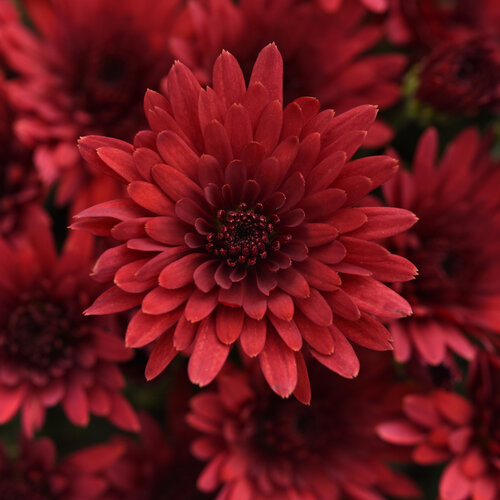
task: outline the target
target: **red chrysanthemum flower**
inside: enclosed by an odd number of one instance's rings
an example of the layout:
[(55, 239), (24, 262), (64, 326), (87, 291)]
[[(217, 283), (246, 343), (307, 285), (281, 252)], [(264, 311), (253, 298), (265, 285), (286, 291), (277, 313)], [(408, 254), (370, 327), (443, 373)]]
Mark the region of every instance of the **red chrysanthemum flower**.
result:
[(94, 302), (86, 314), (111, 314), (139, 306), (125, 333), (127, 346), (140, 347), (156, 341), (146, 368), (146, 378), (154, 378), (179, 352), (193, 346), (188, 368), (191, 381), (204, 386), (213, 380), (225, 362), (232, 345), (237, 341), (246, 355), (258, 358), (269, 384), (280, 396), (288, 396), (299, 386), (301, 399), (307, 401), (307, 375), (301, 350), (307, 348), (315, 358), (343, 376), (354, 377), (358, 372), (358, 361), (348, 339), (376, 350), (391, 349), (390, 335), (375, 316), (400, 317), (412, 313), (406, 301), (380, 282), (410, 280), (416, 269), (407, 260), (391, 254), (371, 240), (399, 233), (415, 223), (415, 216), (404, 209), (356, 206), (359, 200), (394, 174), (398, 162), (384, 155), (349, 161), (364, 139), (377, 111), (373, 106), (360, 107), (334, 118), (332, 109), (318, 113), (319, 102), (312, 98), (300, 98), (282, 109), (282, 60), (276, 45), (269, 45), (259, 54), (247, 90), (241, 69), (233, 56), (224, 51), (214, 66), (214, 88), (203, 90), (191, 72), (181, 63), (174, 64), (165, 83), (166, 96), (148, 91), (144, 105), (152, 130), (138, 133), (133, 145), (101, 137), (86, 137), (80, 143), (82, 154), (99, 170), (113, 174), (127, 186), (129, 197), (103, 203), (79, 213), (75, 228), (85, 228), (97, 234), (110, 235), (123, 243), (102, 254), (95, 267), (96, 278), (107, 282), (113, 277), (115, 285)]
[[(295, 0), (242, 0), (237, 6), (230, 0), (194, 0), (189, 5), (194, 27), (193, 37), (178, 41), (175, 45), (176, 56), (190, 67), (202, 83), (211, 83), (211, 67), (223, 48), (234, 54), (240, 63), (247, 78), (250, 74), (253, 63), (262, 47), (271, 42), (276, 42), (280, 48), (285, 62), (284, 83), (285, 104), (302, 95), (318, 97), (323, 106), (334, 108), (339, 113), (364, 104), (374, 104), (385, 110), (399, 101), (401, 77), (407, 61), (403, 54), (389, 53), (369, 54), (382, 38), (382, 28), (372, 21), (365, 21), (366, 9), (357, 1), (345, 1), (335, 14), (328, 14), (314, 6), (313, 2), (299, 2)], [(393, 130), (378, 119), (368, 134), (365, 146), (379, 146), (391, 140)]]
[(457, 40), (476, 34), (500, 34), (500, 3), (496, 0), (459, 0), (449, 1), (423, 0), (390, 0), (390, 5), (387, 26), (388, 35), (393, 43), (404, 43), (413, 42), (428, 49), (444, 41)]
[(120, 338), (113, 333), (114, 322), (82, 317), (82, 312), (100, 292), (88, 275), (93, 249), (89, 235), (73, 235), (68, 239), (61, 257), (57, 256), (54, 243), (45, 219), (36, 217), (28, 229), (27, 239), (31, 242), (13, 250), (4, 240), (0, 240), (0, 261), (1, 265), (0, 300), (0, 423), (8, 422), (20, 409), (24, 433), (30, 435), (43, 425), (46, 408), (60, 403), (69, 419), (76, 425), (87, 425), (90, 412), (108, 418), (117, 425), (128, 430), (137, 430), (138, 422), (132, 408), (120, 392), (125, 382), (115, 363), (130, 359), (132, 353), (124, 347)]
[(122, 447), (115, 444), (93, 446), (74, 453), (58, 461), (56, 455), (56, 449), (54, 444), (49, 438), (43, 438), (32, 442), (24, 440), (21, 442), (19, 456), (15, 459), (8, 458), (2, 446), (0, 448), (0, 499), (8, 500), (104, 500), (102, 495), (107, 486), (107, 482), (100, 477), (101, 473), (123, 453)]
[(23, 0), (23, 4), (36, 30), (36, 34), (24, 27), (21, 20), (14, 22), (3, 22), (0, 28), (0, 48), (11, 69), (18, 76), (8, 82), (8, 89), (19, 114), (16, 124), (16, 131), (21, 140), (34, 149), (34, 161), (44, 181), (49, 185), (59, 181), (57, 199), (60, 203), (77, 202), (80, 209), (114, 195), (118, 195), (116, 185), (105, 186), (110, 179), (95, 177), (95, 173), (85, 168), (76, 148), (76, 142), (79, 136), (98, 133), (129, 140), (143, 123), (142, 98), (146, 88), (157, 85), (172, 63), (172, 58), (167, 46), (172, 24), (177, 17), (179, 0), (149, 0), (138, 2), (131, 0)]
[(500, 495), (500, 359), (482, 352), (471, 366), (468, 383), (469, 399), (452, 392), (440, 390), (427, 394), (415, 394), (406, 396), (403, 404), (404, 418), (385, 422), (378, 427), (378, 432), (381, 437), (394, 444), (413, 446), (413, 460), (422, 465), (427, 465), (448, 462), (440, 481), (440, 499), (445, 500), (463, 500), (467, 499), (496, 500)]
[(466, 130), (450, 143), (441, 159), (437, 161), (438, 139), (435, 129), (429, 129), (418, 144), (411, 172), (401, 170), (395, 178), (384, 186), (384, 194), (389, 205), (403, 206), (415, 212), (419, 220), (412, 230), (392, 241), (391, 245), (417, 265), (419, 272), (417, 279), (404, 286), (401, 293), (412, 305), (414, 315), (411, 319), (394, 322), (390, 328), (394, 338), (395, 357), (400, 361), (408, 361), (414, 348), (425, 361), (434, 365), (442, 362), (448, 349), (468, 358), (473, 357), (473, 348), (464, 335), (463, 329), (478, 335), (483, 328), (500, 333), (500, 263), (498, 256), (500, 249), (500, 170), (490, 157), (488, 140), (482, 141), (475, 129)]
[(218, 391), (199, 394), (192, 399), (188, 422), (204, 434), (194, 441), (191, 448), (196, 457), (209, 462), (199, 478), (198, 487), (203, 491), (213, 491), (222, 486), (216, 498), (220, 500), (248, 500), (309, 499), (314, 500), (383, 498), (387, 495), (402, 497), (419, 496), (411, 481), (387, 468), (386, 461), (393, 456), (391, 447), (385, 447), (375, 434), (375, 426), (394, 413), (400, 404), (400, 389), (393, 385), (390, 359), (381, 355), (364, 363), (362, 374), (354, 381), (344, 381), (321, 369), (311, 370), (311, 381), (316, 397), (309, 408), (293, 400), (279, 400), (258, 377), (228, 370), (218, 378)]
[(16, 139), (13, 128), (14, 114), (10, 103), (5, 92), (3, 75), (0, 75), (0, 148), (1, 154), (0, 177), (0, 237), (7, 238), (13, 241), (22, 233), (31, 217), (32, 210), (38, 210), (38, 204), (42, 196), (42, 184), (33, 165), (30, 151)]
[(167, 445), (167, 439), (157, 422), (145, 413), (140, 415), (141, 428), (140, 441), (118, 436), (110, 442), (117, 446), (121, 446), (123, 450), (122, 454), (102, 472), (101, 477), (107, 482), (107, 488), (102, 500), (191, 500), (207, 498), (196, 490), (196, 475), (200, 470), (192, 457), (186, 461), (187, 453), (178, 454)]
[(429, 57), (422, 61), (422, 68), (419, 74), (419, 82), (417, 97), (439, 110), (460, 112), (471, 114), (486, 110), (500, 112), (500, 38), (480, 36), (473, 36), (460, 41), (449, 42), (440, 45), (430, 53)]

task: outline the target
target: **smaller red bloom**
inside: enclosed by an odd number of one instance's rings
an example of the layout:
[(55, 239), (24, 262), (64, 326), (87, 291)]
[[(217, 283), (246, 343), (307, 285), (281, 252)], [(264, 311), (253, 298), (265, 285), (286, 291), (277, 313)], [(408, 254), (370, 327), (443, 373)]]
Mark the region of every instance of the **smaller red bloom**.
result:
[(445, 500), (463, 500), (471, 498), (475, 499), (496, 500), (500, 494), (500, 359), (484, 352), (479, 353), (470, 370), (468, 384), (468, 399), (451, 391), (438, 390), (427, 394), (415, 394), (406, 396), (403, 403), (404, 418), (388, 421), (378, 426), (378, 434), (387, 441), (397, 445), (413, 446), (413, 461), (422, 465), (430, 465), (444, 462), (448, 462), (440, 481), (440, 499)]
[[(29, 17), (34, 29), (28, 29), (20, 18), (3, 20), (0, 13), (0, 51), (14, 77), (8, 81), (8, 91), (17, 109), (16, 133), (23, 142), (34, 150), (34, 162), (44, 182), (50, 186), (58, 183), (56, 201), (61, 204), (76, 203), (76, 211), (110, 196), (117, 197), (120, 192), (120, 185), (88, 168), (80, 158), (76, 145), (79, 136), (95, 133), (108, 134), (126, 140), (131, 139), (137, 128), (145, 124), (142, 109), (142, 97), (147, 88), (157, 86), (173, 60), (168, 47), (168, 38), (178, 17), (179, 0), (146, 0), (139, 2), (129, 0), (23, 0), (24, 13)], [(8, 8), (0, 4), (0, 11)]]
[(475, 351), (468, 339), (468, 335), (480, 340), (484, 332), (493, 332), (492, 340), (497, 341), (500, 330), (500, 263), (498, 256), (500, 244), (500, 168), (490, 155), (490, 138), (481, 138), (475, 129), (467, 129), (450, 142), (442, 156), (438, 159), (438, 137), (435, 129), (429, 129), (420, 139), (415, 153), (411, 171), (402, 170), (382, 189), (388, 204), (404, 207), (414, 212), (420, 221), (408, 232), (390, 240), (388, 245), (417, 264), (419, 274), (416, 279), (397, 290), (411, 303), (414, 313), (412, 318), (391, 322), (390, 329), (394, 339), (394, 353), (398, 361), (407, 362), (415, 351), (425, 362), (437, 366), (445, 360), (447, 352), (452, 351), (471, 360)]
[(21, 440), (19, 456), (15, 459), (8, 458), (2, 446), (0, 446), (0, 499), (8, 500), (103, 500), (102, 495), (106, 488), (107, 482), (99, 476), (111, 463), (115, 462), (123, 451), (121, 446), (114, 444), (93, 446), (76, 452), (61, 460), (57, 460), (55, 444), (49, 439), (43, 438), (32, 442)]
[(16, 138), (13, 127), (15, 115), (8, 97), (5, 91), (5, 81), (3, 75), (0, 75), (0, 149), (1, 153), (0, 174), (0, 237), (8, 238), (12, 241), (18, 237), (24, 230), (33, 210), (37, 210), (39, 202), (42, 196), (42, 185), (38, 175), (33, 165), (31, 152)]
[(167, 438), (158, 423), (148, 415), (143, 413), (139, 416), (141, 424), (141, 432), (138, 441), (124, 437), (117, 437), (112, 440), (110, 445), (121, 447), (123, 451), (114, 462), (101, 472), (100, 476), (108, 484), (102, 500), (193, 500), (206, 498), (196, 490), (195, 483), (199, 467), (195, 460), (186, 453), (176, 453), (167, 443)]
[(399, 390), (393, 385), (390, 358), (380, 355), (371, 363), (364, 359), (363, 367), (367, 369), (354, 381), (346, 381), (333, 376), (321, 368), (312, 370), (311, 384), (317, 396), (309, 408), (293, 400), (284, 401), (277, 398), (255, 373), (251, 376), (230, 369), (218, 377), (218, 391), (198, 394), (192, 400), (188, 422), (204, 435), (194, 441), (191, 448), (195, 456), (208, 463), (198, 480), (198, 487), (203, 491), (213, 491), (222, 486), (216, 498), (220, 500), (249, 500), (308, 499), (315, 500), (379, 498), (383, 495), (402, 497), (418, 497), (418, 490), (407, 478), (392, 471), (385, 463), (392, 455), (392, 447), (387, 447), (375, 436), (374, 427), (394, 412), (400, 403)]
[(120, 392), (125, 382), (115, 363), (128, 360), (133, 354), (124, 347), (120, 338), (115, 334), (115, 322), (83, 317), (82, 312), (99, 293), (99, 287), (88, 277), (93, 251), (92, 240), (85, 235), (72, 236), (67, 239), (62, 254), (57, 256), (53, 239), (44, 216), (38, 214), (28, 228), (25, 241), (14, 250), (4, 240), (0, 240), (0, 369), (0, 423), (8, 422), (20, 409), (23, 429), (28, 436), (43, 425), (46, 408), (60, 403), (68, 417), (75, 425), (87, 425), (90, 413), (108, 418), (117, 425), (128, 430), (138, 430), (138, 421), (132, 408)]
[(466, 38), (474, 34), (487, 35), (498, 35), (500, 28), (500, 3), (496, 0), (458, 0), (448, 1), (426, 0), (390, 0), (390, 5), (387, 24), (388, 35), (393, 43), (406, 43), (411, 42), (427, 50), (431, 49), (442, 42)]
[(476, 36), (460, 41), (449, 42), (439, 45), (422, 63), (422, 69), (419, 75), (420, 80), (417, 97), (439, 110), (450, 112), (462, 112), (468, 114), (475, 114), (480, 111), (489, 110), (494, 112), (500, 110), (500, 39), (493, 37)]

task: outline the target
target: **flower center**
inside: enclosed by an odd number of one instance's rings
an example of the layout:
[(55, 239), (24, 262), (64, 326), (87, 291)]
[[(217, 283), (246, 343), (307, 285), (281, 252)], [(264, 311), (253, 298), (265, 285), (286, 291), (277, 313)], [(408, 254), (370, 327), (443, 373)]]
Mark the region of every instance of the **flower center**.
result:
[(49, 500), (53, 498), (49, 490), (48, 484), (44, 479), (43, 472), (35, 469), (24, 472), (17, 469), (18, 468), (9, 468), (0, 480), (0, 498), (3, 500)]
[(36, 369), (44, 371), (48, 369), (63, 368), (67, 365), (71, 365), (75, 350), (73, 343), (74, 338), (72, 330), (72, 324), (66, 312), (49, 302), (33, 300), (20, 305), (11, 313), (5, 337), (1, 340), (8, 359), (31, 369)]
[(239, 264), (253, 266), (260, 260), (266, 259), (270, 250), (279, 250), (281, 241), (273, 240), (276, 230), (276, 225), (280, 220), (276, 213), (269, 217), (262, 214), (263, 205), (259, 203), (253, 209), (249, 209), (246, 203), (241, 203), (236, 210), (227, 211), (222, 209), (218, 211), (216, 224), (217, 232), (210, 233), (207, 237), (208, 242), (206, 246), (207, 251), (223, 258), (230, 267), (234, 267)]

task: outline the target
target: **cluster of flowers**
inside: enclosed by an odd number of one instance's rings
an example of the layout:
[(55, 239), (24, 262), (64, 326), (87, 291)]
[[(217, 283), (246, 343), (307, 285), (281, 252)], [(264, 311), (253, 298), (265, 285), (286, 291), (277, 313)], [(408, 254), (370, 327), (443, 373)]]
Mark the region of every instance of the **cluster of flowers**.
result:
[(0, 500), (381, 500), (388, 497), (451, 500), (500, 500), (500, 1), (494, 0), (75, 0), (0, 0)]

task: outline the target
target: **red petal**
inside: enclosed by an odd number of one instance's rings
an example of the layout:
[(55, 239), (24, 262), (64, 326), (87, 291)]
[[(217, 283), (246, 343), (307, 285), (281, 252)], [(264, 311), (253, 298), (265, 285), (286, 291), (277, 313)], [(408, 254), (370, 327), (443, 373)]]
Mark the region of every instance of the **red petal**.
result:
[(393, 420), (395, 421), (390, 421), (379, 424), (376, 429), (379, 437), (391, 443), (401, 445), (413, 445), (421, 443), (426, 439), (426, 434), (423, 432), (416, 426), (411, 423), (404, 420)]
[(294, 352), (285, 345), (276, 334), (268, 332), (264, 348), (259, 356), (259, 360), (262, 371), (268, 383), (274, 392), (283, 397), (288, 397), (293, 391), (297, 384), (297, 367)]
[(369, 240), (386, 238), (400, 233), (412, 227), (417, 221), (417, 217), (412, 213), (407, 210), (389, 207), (359, 207), (358, 210), (363, 211), (369, 220), (359, 229), (353, 232), (351, 236)]
[(280, 319), (271, 314), (270, 313), (269, 318), (276, 331), (288, 347), (294, 351), (299, 351), (302, 347), (302, 338), (301, 333), (297, 327), (294, 321), (287, 321)]
[(226, 51), (222, 51), (222, 53), (217, 59), (214, 64), (213, 71), (213, 87), (223, 102), (227, 110), (234, 103), (242, 103), (246, 90), (245, 81), (240, 67), (237, 61), (233, 55)]
[(251, 76), (249, 86), (257, 82), (261, 82), (266, 89), (270, 100), (278, 100), (282, 105), (283, 99), (283, 61), (280, 53), (274, 42), (261, 50), (254, 65)]
[(199, 323), (192, 323), (186, 320), (185, 316), (183, 314), (179, 319), (176, 326), (174, 334), (173, 341), (174, 345), (178, 351), (186, 350), (192, 343), (195, 337), (195, 334), (199, 326)]
[(68, 387), (65, 397), (62, 401), (62, 406), (69, 420), (75, 425), (84, 426), (88, 425), (89, 419), (89, 407), (88, 400), (83, 388), (75, 382)]
[(219, 340), (225, 344), (229, 345), (235, 342), (239, 337), (243, 327), (245, 316), (241, 308), (232, 308), (221, 306), (217, 309), (216, 322), (216, 330)]
[(391, 350), (392, 346), (390, 342), (391, 336), (388, 330), (384, 327), (375, 319), (363, 313), (361, 318), (356, 321), (348, 321), (339, 317), (335, 318), (335, 324), (350, 340), (366, 348), (379, 351), (387, 350)]
[(139, 305), (142, 300), (143, 294), (132, 294), (125, 292), (118, 287), (114, 286), (99, 296), (89, 308), (83, 312), (86, 315), (99, 315), (110, 314), (125, 311)]
[(452, 463), (447, 466), (442, 475), (439, 487), (439, 491), (440, 497), (444, 500), (466, 500), (471, 495), (472, 485), (470, 481), (460, 470), (459, 460), (455, 459)]
[(268, 299), (268, 307), (272, 313), (281, 319), (287, 321), (291, 321), (293, 317), (294, 313), (294, 304), (292, 299), (288, 294), (284, 293), (280, 290), (276, 290), (272, 293), (271, 293)]
[(144, 313), (139, 309), (130, 321), (125, 336), (125, 343), (127, 347), (141, 347), (150, 343), (159, 337), (165, 331), (176, 323), (180, 315), (180, 311), (173, 311), (167, 314), (150, 316)]
[(327, 326), (331, 325), (333, 320), (332, 311), (322, 294), (312, 287), (310, 290), (310, 297), (306, 299), (296, 299), (295, 302), (296, 306), (300, 309), (303, 314), (316, 324), (320, 326)]
[(176, 289), (181, 288), (193, 282), (193, 274), (197, 267), (206, 259), (205, 255), (197, 253), (193, 253), (184, 256), (166, 266), (159, 275), (159, 285), (168, 289)]
[(211, 316), (202, 321), (197, 333), (194, 348), (188, 363), (188, 372), (189, 378), (193, 383), (204, 386), (210, 383), (217, 375), (225, 362), (230, 350), (229, 346), (220, 342), (217, 337), (215, 329), (215, 321)]
[(340, 331), (332, 325), (330, 328), (330, 332), (333, 338), (335, 347), (334, 351), (331, 355), (325, 356), (311, 349), (311, 353), (318, 361), (331, 370), (346, 378), (353, 378), (357, 376), (359, 372), (359, 361), (351, 345)]
[(184, 198), (192, 198), (199, 199), (203, 196), (203, 192), (200, 187), (180, 171), (168, 165), (162, 164), (153, 166), (152, 173), (153, 178), (158, 185), (169, 198), (174, 201)]
[(186, 287), (185, 289), (167, 290), (159, 286), (155, 288), (145, 296), (142, 302), (142, 308), (143, 312), (149, 315), (155, 315), (167, 313), (172, 311), (181, 305), (185, 303), (192, 293), (193, 291), (192, 287)]
[(283, 291), (294, 297), (305, 298), (309, 297), (310, 293), (310, 289), (308, 284), (304, 276), (293, 268), (288, 268), (290, 269), (283, 270), (277, 273), (278, 285)]
[(240, 336), (240, 343), (243, 350), (248, 356), (253, 357), (259, 355), (264, 347), (266, 341), (267, 323), (265, 319), (258, 321), (246, 316)]
[(128, 185), (127, 190), (131, 198), (140, 206), (154, 213), (162, 215), (171, 215), (173, 210), (173, 203), (159, 188), (149, 182), (139, 181), (135, 181)]
[(0, 386), (0, 424), (4, 424), (10, 420), (18, 411), (26, 393), (26, 385), (21, 385), (13, 388), (8, 388), (4, 386)]
[(177, 351), (173, 343), (173, 335), (172, 330), (166, 332), (158, 339), (153, 348), (149, 357), (145, 370), (145, 376), (148, 381), (151, 380), (160, 374), (176, 356)]
[(309, 405), (311, 400), (311, 389), (308, 375), (307, 368), (304, 358), (301, 352), (295, 353), (297, 368), (298, 379), (296, 387), (293, 393), (296, 398), (303, 404)]
[(203, 292), (197, 289), (195, 289), (188, 301), (185, 307), (184, 315), (188, 321), (197, 322), (205, 318), (214, 310), (218, 303), (218, 290), (213, 290), (208, 293)]
[(316, 351), (321, 354), (328, 356), (334, 352), (335, 345), (329, 327), (320, 326), (314, 323), (304, 316), (300, 314), (295, 314), (295, 321), (304, 340)]

